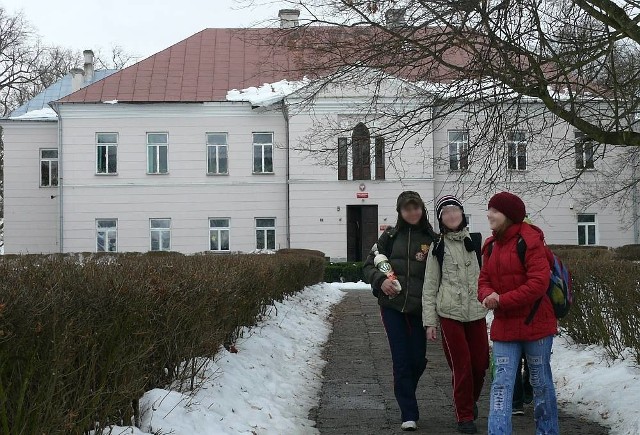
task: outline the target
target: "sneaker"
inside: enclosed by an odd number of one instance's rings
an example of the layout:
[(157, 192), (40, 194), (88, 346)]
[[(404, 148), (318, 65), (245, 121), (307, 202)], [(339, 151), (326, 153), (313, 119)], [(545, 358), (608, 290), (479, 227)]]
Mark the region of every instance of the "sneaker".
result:
[(416, 431), (417, 429), (417, 425), (415, 421), (406, 421), (402, 423), (401, 427), (402, 431)]
[(457, 426), (457, 430), (459, 433), (470, 434), (474, 434), (478, 432), (476, 425), (473, 421), (469, 421), (465, 422), (459, 422)]
[(478, 419), (479, 413), (479, 411), (477, 403), (474, 403), (473, 414), (474, 417), (474, 421)]
[(515, 416), (521, 416), (525, 415), (525, 413), (523, 407), (514, 407), (512, 410), (512, 415)]

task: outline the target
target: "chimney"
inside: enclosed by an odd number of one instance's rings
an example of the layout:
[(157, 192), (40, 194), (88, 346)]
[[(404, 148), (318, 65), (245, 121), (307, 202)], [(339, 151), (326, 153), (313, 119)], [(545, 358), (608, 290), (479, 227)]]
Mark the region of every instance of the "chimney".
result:
[(386, 24), (388, 28), (397, 28), (406, 26), (406, 8), (402, 8), (400, 9), (390, 9), (385, 12), (385, 16)]
[(281, 9), (278, 15), (280, 19), (280, 27), (284, 29), (284, 28), (288, 29), (296, 27), (299, 25), (299, 19), (300, 11), (295, 9)]
[(72, 92), (74, 92), (80, 89), (84, 86), (84, 76), (85, 72), (83, 69), (79, 68), (74, 68), (70, 70), (70, 72), (72, 76)]
[(85, 82), (88, 84), (93, 81), (94, 73), (94, 52), (91, 50), (83, 50), (84, 60), (84, 74)]

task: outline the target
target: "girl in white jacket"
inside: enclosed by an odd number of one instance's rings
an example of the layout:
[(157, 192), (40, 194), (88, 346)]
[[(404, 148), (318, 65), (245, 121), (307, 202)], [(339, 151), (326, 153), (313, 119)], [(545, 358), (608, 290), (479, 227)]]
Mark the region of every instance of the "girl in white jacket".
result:
[(453, 383), (453, 391), (458, 433), (477, 433), (477, 428), (474, 422), (478, 415), (477, 403), (483, 386), (486, 371), (489, 365), (489, 351), (487, 331), (485, 318), (487, 311), (478, 300), (478, 279), (480, 271), (478, 256), (469, 233), (462, 203), (454, 196), (445, 196), (436, 203), (436, 213), (442, 235), (439, 241), (433, 244), (427, 262), (423, 292), (423, 323), (427, 331), (427, 339), (436, 342), (438, 325), (440, 325), (445, 356), (452, 371)]

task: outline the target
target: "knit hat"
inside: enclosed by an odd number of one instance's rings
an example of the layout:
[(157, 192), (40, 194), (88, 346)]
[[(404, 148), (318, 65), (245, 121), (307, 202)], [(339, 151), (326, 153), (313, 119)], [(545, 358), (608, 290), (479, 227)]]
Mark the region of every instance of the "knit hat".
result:
[(509, 192), (502, 192), (493, 196), (488, 203), (488, 208), (493, 208), (502, 213), (514, 223), (522, 223), (526, 215), (525, 205), (521, 198)]
[(460, 200), (455, 197), (451, 195), (447, 195), (440, 198), (436, 203), (436, 216), (439, 220), (442, 214), (443, 208), (447, 206), (458, 206), (464, 213), (464, 208)]
[(436, 203), (436, 217), (438, 221), (440, 230), (442, 233), (447, 232), (452, 230), (446, 228), (442, 221), (442, 214), (444, 207), (451, 206), (455, 206), (459, 207), (462, 212), (462, 221), (458, 230), (468, 227), (468, 224), (466, 216), (464, 213), (464, 208), (461, 201), (455, 197), (451, 195), (447, 195), (440, 198)]
[(422, 199), (418, 193), (414, 191), (403, 191), (399, 196), (397, 200), (397, 205), (396, 210), (399, 212), (404, 207), (408, 204), (413, 202), (420, 207), (424, 209), (424, 203)]

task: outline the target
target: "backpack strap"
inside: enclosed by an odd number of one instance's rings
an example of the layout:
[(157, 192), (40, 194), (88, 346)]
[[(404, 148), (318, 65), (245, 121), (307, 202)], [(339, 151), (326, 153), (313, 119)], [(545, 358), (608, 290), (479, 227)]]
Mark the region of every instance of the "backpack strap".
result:
[(433, 254), (436, 258), (438, 261), (440, 269), (441, 274), (442, 276), (442, 271), (444, 259), (445, 246), (444, 237), (442, 234), (439, 239), (436, 242), (436, 244), (433, 250)]
[[(527, 248), (525, 240), (520, 236), (516, 246), (517, 253), (520, 260), (523, 266), (527, 265), (526, 264), (525, 260), (526, 254), (526, 250)], [(486, 250), (488, 259), (491, 256), (495, 242), (495, 239), (487, 246)]]

